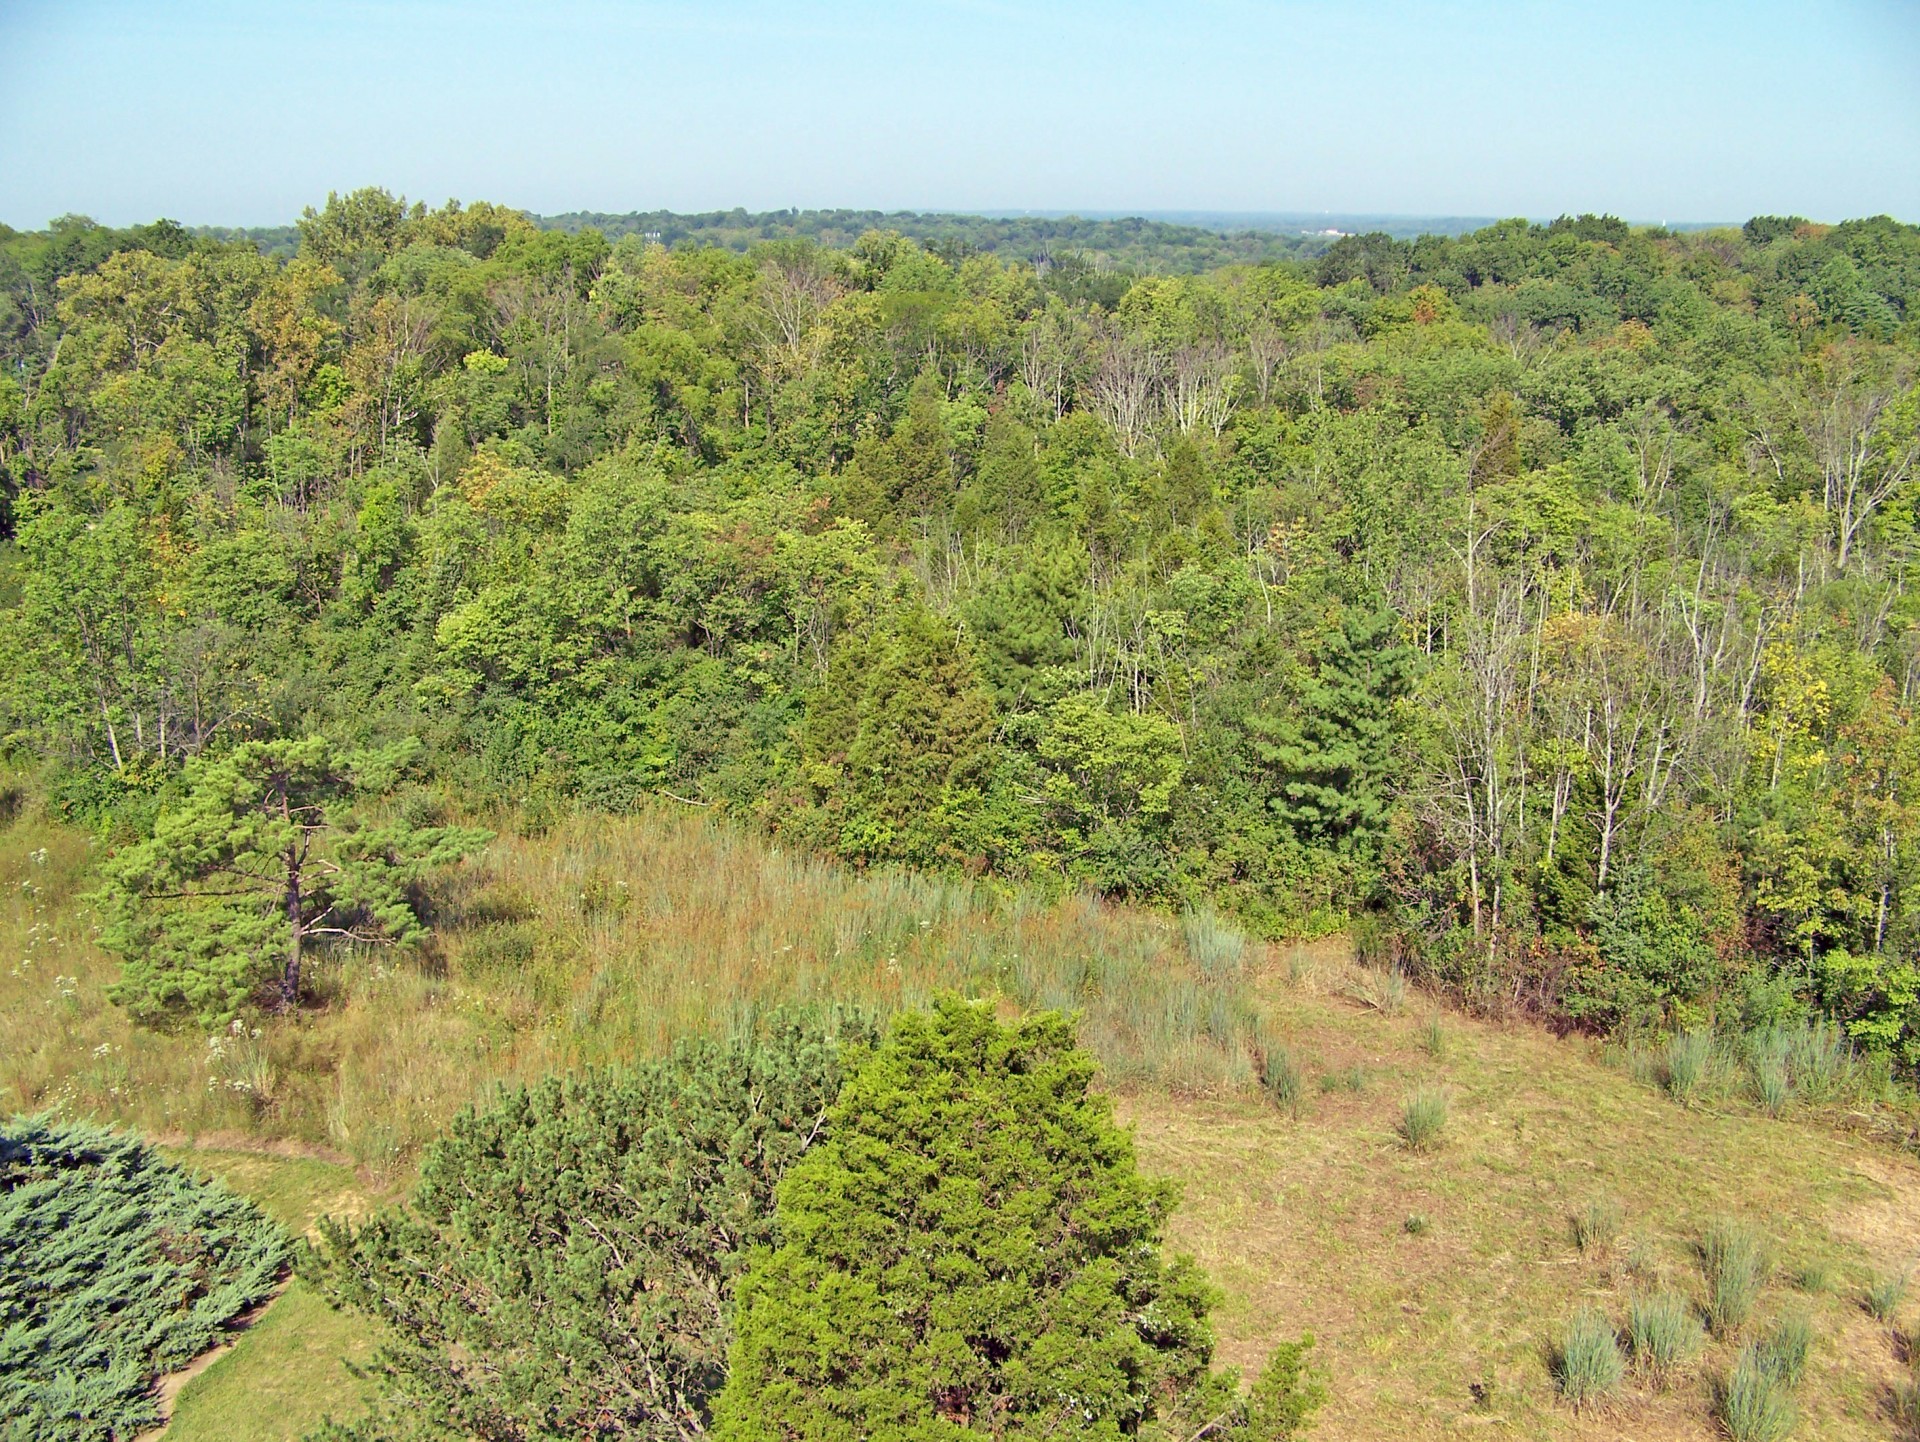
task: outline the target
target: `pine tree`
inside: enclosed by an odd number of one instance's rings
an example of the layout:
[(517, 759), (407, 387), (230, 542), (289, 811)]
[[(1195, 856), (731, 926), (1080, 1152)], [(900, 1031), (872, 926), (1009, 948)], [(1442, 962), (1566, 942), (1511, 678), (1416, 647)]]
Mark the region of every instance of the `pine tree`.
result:
[(1348, 608), (1329, 633), (1292, 713), (1258, 718), (1256, 750), (1275, 780), (1270, 805), (1298, 835), (1342, 849), (1370, 855), (1384, 835), (1391, 798), (1390, 781), (1394, 767), (1392, 706), (1409, 689), (1414, 654), (1398, 639), (1398, 620), (1391, 610), (1382, 606), (1368, 609)]
[(186, 800), (161, 813), (149, 838), (124, 850), (105, 866), (103, 947), (123, 957), (122, 975), (110, 994), (146, 1020), (184, 1013), (215, 1025), (232, 1019), (268, 981), (277, 980), (280, 1005), (297, 1005), (303, 958), (312, 938), (326, 935), (409, 944), (425, 934), (413, 890), (426, 873), (484, 846), (491, 834), (468, 827), (417, 827), (400, 820), (371, 825), (352, 809), (355, 799), (380, 790), (418, 747), (416, 742), (354, 756), (337, 755), (325, 737), (245, 743), (226, 754), (189, 763)]
[(709, 1400), (725, 1380), (733, 1291), (744, 1252), (771, 1239), (772, 1189), (819, 1138), (841, 1079), (840, 1047), (870, 1041), (871, 1030), (858, 1019), (775, 1016), (758, 1039), (684, 1043), (672, 1058), (625, 1072), (591, 1071), (516, 1089), (485, 1110), (463, 1114), (429, 1150), (412, 1200), (357, 1229), (330, 1222), (310, 1268), (330, 1301), (392, 1324), (372, 1366), (389, 1400), (374, 1415), (330, 1434), (337, 1438), (448, 1436), (517, 1442), (530, 1437), (683, 1439), (704, 1431)]

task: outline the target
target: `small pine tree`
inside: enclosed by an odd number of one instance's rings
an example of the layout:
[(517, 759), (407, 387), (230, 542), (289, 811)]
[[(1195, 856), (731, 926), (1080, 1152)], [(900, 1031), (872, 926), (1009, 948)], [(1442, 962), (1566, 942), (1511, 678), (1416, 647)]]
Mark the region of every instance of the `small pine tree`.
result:
[(230, 752), (188, 764), (186, 800), (160, 813), (150, 837), (114, 856), (105, 869), (103, 947), (123, 957), (122, 975), (110, 995), (145, 1020), (186, 1013), (212, 1025), (228, 1021), (275, 977), (282, 1006), (297, 1005), (303, 957), (312, 938), (330, 935), (409, 944), (424, 934), (412, 889), (427, 872), (484, 846), (490, 833), (466, 827), (416, 827), (401, 821), (366, 825), (351, 808), (356, 797), (384, 786), (417, 748), (418, 742), (352, 757), (338, 755), (323, 737), (244, 743)]

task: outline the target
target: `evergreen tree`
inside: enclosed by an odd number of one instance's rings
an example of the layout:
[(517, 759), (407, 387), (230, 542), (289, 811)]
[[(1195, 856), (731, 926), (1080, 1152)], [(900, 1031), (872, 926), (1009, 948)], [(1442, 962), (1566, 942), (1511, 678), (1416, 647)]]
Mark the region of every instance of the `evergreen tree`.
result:
[(923, 863), (964, 859), (973, 840), (969, 835), (990, 779), (993, 705), (978, 677), (971, 652), (949, 623), (922, 606), (905, 610), (883, 635), (852, 639), (836, 648), (829, 679), (810, 700), (802, 740), (817, 816), (830, 826), (832, 843), (842, 855), (860, 859), (891, 859)]
[(1294, 712), (1254, 720), (1257, 753), (1275, 778), (1271, 807), (1302, 837), (1370, 855), (1384, 835), (1392, 799), (1394, 703), (1409, 690), (1414, 655), (1398, 638), (1398, 619), (1388, 607), (1366, 609), (1348, 608), (1328, 634), (1313, 669), (1304, 682)]
[[(1004, 713), (1052, 699), (1060, 672), (1074, 663), (1079, 652), (1074, 635), (1084, 603), (1086, 555), (1078, 546), (1065, 546), (1037, 552), (1026, 567), (980, 590), (966, 610), (969, 629), (979, 644), (982, 674), (993, 689), (998, 706)], [(1065, 677), (1064, 685), (1076, 685), (1078, 676)]]
[(101, 1442), (138, 1436), (162, 1422), (152, 1383), (217, 1344), (231, 1319), (274, 1294), (289, 1259), (286, 1235), (249, 1202), (176, 1168), (136, 1139), (97, 1127), (16, 1118), (0, 1134), (0, 1438), (7, 1442)]
[[(1106, 1100), (1088, 1090), (1095, 1064), (1057, 1013), (1002, 1026), (987, 1005), (945, 998), (928, 1014), (909, 1015), (850, 1081), (829, 1116), (827, 1139), (789, 1172), (777, 1191), (778, 1246), (756, 1253), (740, 1286), (731, 1378), (716, 1407), (716, 1433), (735, 1442), (777, 1438), (932, 1442), (982, 1433), (1004, 1439), (1070, 1436), (1118, 1438), (1177, 1423), (1165, 1436), (1289, 1437), (1297, 1420), (1276, 1394), (1261, 1401), (1264, 1432), (1248, 1431), (1249, 1407), (1233, 1397), (1231, 1376), (1209, 1374), (1211, 1289), (1189, 1259), (1163, 1260), (1159, 1243), (1177, 1188), (1139, 1175), (1128, 1136), (1114, 1126)], [(1295, 1351), (1291, 1381), (1275, 1372), (1266, 1393), (1292, 1392), (1302, 1414), (1314, 1399), (1299, 1377)]]
[(379, 792), (418, 746), (417, 741), (355, 756), (338, 756), (325, 737), (245, 743), (223, 756), (199, 758), (187, 766), (187, 797), (161, 813), (150, 837), (115, 856), (105, 867), (103, 946), (125, 960), (113, 997), (147, 1020), (183, 1012), (213, 1024), (231, 1019), (269, 979), (277, 979), (281, 1006), (298, 1002), (303, 958), (312, 938), (332, 936), (407, 944), (426, 934), (413, 889), (428, 872), (480, 848), (491, 834), (469, 827), (419, 827), (399, 819), (373, 824), (352, 809), (354, 799)]
[(412, 1200), (358, 1228), (330, 1222), (309, 1267), (331, 1301), (392, 1324), (372, 1364), (388, 1399), (374, 1415), (331, 1433), (335, 1438), (454, 1437), (492, 1442), (608, 1436), (682, 1440), (705, 1430), (709, 1400), (724, 1381), (734, 1286), (744, 1252), (771, 1239), (772, 1189), (818, 1139), (841, 1079), (840, 1045), (871, 1038), (863, 1022), (776, 1017), (759, 1039), (684, 1043), (671, 1059), (624, 1072), (590, 1071), (513, 1090), (484, 1111), (464, 1113), (428, 1152)]

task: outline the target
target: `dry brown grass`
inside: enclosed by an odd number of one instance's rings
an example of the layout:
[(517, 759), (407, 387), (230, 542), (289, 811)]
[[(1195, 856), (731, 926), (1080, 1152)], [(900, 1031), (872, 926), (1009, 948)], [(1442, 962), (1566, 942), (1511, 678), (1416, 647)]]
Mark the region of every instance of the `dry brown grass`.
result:
[[(1331, 1439), (1491, 1437), (1685, 1439), (1717, 1438), (1709, 1379), (1729, 1366), (1734, 1348), (1715, 1342), (1664, 1386), (1633, 1379), (1603, 1413), (1577, 1418), (1555, 1395), (1546, 1352), (1565, 1316), (1588, 1304), (1623, 1325), (1632, 1293), (1657, 1284), (1706, 1300), (1693, 1243), (1710, 1218), (1732, 1211), (1756, 1221), (1790, 1271), (1818, 1259), (1840, 1276), (1863, 1277), (1885, 1262), (1863, 1217), (1920, 1216), (1920, 1164), (1817, 1123), (1687, 1111), (1603, 1062), (1591, 1045), (1452, 1015), (1452, 1044), (1438, 1061), (1423, 1043), (1423, 1008), (1387, 1016), (1346, 996), (1339, 959), (1320, 947), (1304, 969), (1277, 966), (1260, 991), (1266, 1027), (1289, 1045), (1310, 1074), (1361, 1066), (1373, 1080), (1365, 1089), (1313, 1091), (1298, 1121), (1245, 1102), (1134, 1097), (1123, 1104), (1147, 1166), (1186, 1182), (1173, 1230), (1228, 1293), (1219, 1318), (1224, 1356), (1253, 1368), (1277, 1339), (1310, 1329), (1334, 1380), (1333, 1399), (1315, 1435)], [(1762, 1297), (1757, 1322), (1812, 1305), (1818, 1340), (1800, 1398), (1803, 1437), (1883, 1438), (1890, 1387), (1903, 1374), (1885, 1328), (1874, 1328), (1844, 1289), (1809, 1300), (1777, 1280)], [(1445, 1086), (1453, 1097), (1446, 1149), (1428, 1156), (1406, 1150), (1395, 1133), (1403, 1095), (1416, 1086)], [(1632, 1244), (1582, 1254), (1570, 1239), (1565, 1218), (1597, 1193), (1618, 1200)], [(1423, 1233), (1409, 1236), (1403, 1220), (1416, 1211), (1429, 1220)]]
[(238, 1036), (136, 1029), (104, 996), (116, 964), (95, 947), (84, 893), (96, 855), (85, 835), (26, 822), (0, 832), (0, 1106), (117, 1119), (163, 1135), (237, 1133), (337, 1149), (380, 1183), (407, 1175), (419, 1148), (461, 1107), (503, 1080), (657, 1054), (683, 1035), (722, 1032), (781, 1002), (852, 1002), (884, 1014), (921, 1005), (941, 990), (1000, 997), (1013, 1007), (1077, 1009), (1111, 1085), (1218, 1096), (1254, 1087), (1246, 980), (1238, 966), (1197, 967), (1177, 919), (1128, 912), (1082, 896), (1053, 902), (995, 886), (878, 870), (864, 874), (779, 850), (705, 818), (672, 812), (636, 818), (575, 817), (539, 838), (504, 836), (473, 864), (445, 879), (434, 899), (435, 943), (420, 957), (354, 948), (320, 956), (308, 968), (320, 1004)]

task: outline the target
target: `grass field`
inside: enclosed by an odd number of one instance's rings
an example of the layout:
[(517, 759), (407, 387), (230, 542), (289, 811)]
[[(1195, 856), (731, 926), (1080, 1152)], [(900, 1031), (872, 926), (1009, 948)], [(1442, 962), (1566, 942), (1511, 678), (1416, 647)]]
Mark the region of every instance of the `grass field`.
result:
[[(1736, 1087), (1705, 1088), (1685, 1107), (1589, 1043), (1445, 1012), (1355, 969), (1341, 942), (1240, 954), (1212, 928), (1070, 900), (1056, 904), (888, 874), (861, 876), (782, 855), (696, 820), (578, 823), (541, 838), (506, 839), (441, 902), (442, 944), (422, 965), (369, 956), (334, 961), (314, 1012), (238, 1039), (134, 1032), (100, 994), (112, 967), (92, 946), (82, 905), (89, 845), (75, 834), (20, 826), (0, 837), (0, 1105), (121, 1119), (163, 1136), (177, 1157), (223, 1178), (300, 1231), (320, 1212), (353, 1213), (405, 1187), (420, 1140), (498, 1078), (659, 1049), (675, 1031), (722, 1026), (769, 998), (850, 995), (884, 1007), (914, 1004), (940, 985), (1083, 1009), (1147, 1168), (1185, 1183), (1174, 1240), (1200, 1257), (1225, 1292), (1218, 1319), (1224, 1358), (1253, 1368), (1274, 1340), (1310, 1329), (1333, 1384), (1321, 1438), (1715, 1438), (1714, 1393), (1740, 1346), (1786, 1316), (1805, 1316), (1815, 1337), (1797, 1400), (1800, 1438), (1884, 1438), (1915, 1302), (1879, 1321), (1864, 1306), (1868, 1284), (1920, 1261), (1920, 1161), (1864, 1134), (1834, 1105), (1770, 1116)], [(357, 1402), (343, 1359), (365, 1356), (370, 1340), (297, 1283), (181, 1391), (169, 1439), (288, 1439)], [(1700, 1309), (1708, 1298), (1697, 1244), (1711, 1224), (1730, 1215), (1760, 1228), (1771, 1256), (1753, 1318), (1659, 1382), (1630, 1370), (1619, 1393), (1578, 1415), (1558, 1397), (1549, 1359), (1566, 1321), (1585, 1305), (1623, 1328), (1632, 1297), (1674, 1288)], [(1246, 1039), (1291, 1058), (1292, 1100), (1278, 1107), (1254, 1086)], [(1431, 1143), (1411, 1147), (1407, 1102), (1417, 1093), (1440, 1099)]]
[[(1440, 1018), (1440, 1056), (1433, 1055), (1430, 1013), (1417, 1003), (1392, 1016), (1351, 1000), (1346, 959), (1332, 946), (1309, 958), (1300, 982), (1269, 981), (1260, 998), (1301, 1061), (1306, 1094), (1298, 1120), (1248, 1102), (1176, 1102), (1140, 1095), (1123, 1104), (1148, 1167), (1184, 1179), (1187, 1198), (1173, 1229), (1227, 1292), (1219, 1319), (1225, 1357), (1251, 1368), (1276, 1339), (1311, 1329), (1336, 1383), (1317, 1435), (1329, 1438), (1715, 1438), (1712, 1389), (1743, 1342), (1786, 1313), (1806, 1314), (1817, 1337), (1799, 1397), (1802, 1438), (1888, 1438), (1891, 1386), (1906, 1375), (1894, 1325), (1911, 1328), (1920, 1308), (1879, 1323), (1861, 1305), (1867, 1283), (1920, 1259), (1920, 1163), (1883, 1145), (1842, 1135), (1828, 1121), (1682, 1108), (1600, 1059), (1592, 1045), (1450, 1015)], [(1710, 1342), (1696, 1363), (1659, 1388), (1630, 1376), (1617, 1401), (1579, 1418), (1558, 1399), (1547, 1359), (1561, 1325), (1581, 1305), (1595, 1305), (1623, 1327), (1630, 1296), (1671, 1285), (1699, 1304), (1706, 1296), (1696, 1244), (1710, 1222), (1727, 1215), (1751, 1220), (1769, 1239), (1774, 1261), (1754, 1319), (1736, 1338)], [(1397, 1132), (1404, 1097), (1420, 1086), (1442, 1087), (1451, 1101), (1440, 1145), (1413, 1152)], [(1612, 1239), (1578, 1249), (1572, 1223), (1597, 1201), (1618, 1226)]]
[[(331, 1414), (344, 1418), (358, 1410), (361, 1383), (348, 1372), (346, 1363), (365, 1361), (373, 1345), (361, 1320), (334, 1312), (306, 1282), (295, 1279), (230, 1347), (197, 1367), (176, 1393), (166, 1438), (205, 1442), (292, 1442)], [(354, 1170), (338, 1161), (281, 1151), (206, 1146), (169, 1148), (171, 1158), (250, 1196), (293, 1233), (307, 1234), (321, 1215), (352, 1216), (363, 1214), (371, 1202)]]
[(350, 949), (316, 956), (308, 967), (320, 1004), (254, 1031), (208, 1036), (190, 1027), (168, 1034), (137, 1028), (105, 996), (117, 966), (97, 948), (86, 896), (98, 847), (83, 833), (26, 821), (0, 831), (0, 1105), (111, 1118), (159, 1135), (237, 1134), (329, 1148), (382, 1182), (408, 1177), (419, 1148), (460, 1108), (503, 1080), (663, 1052), (677, 1035), (723, 1032), (782, 1002), (848, 1001), (888, 1014), (947, 989), (1086, 1011), (1083, 1033), (1117, 1083), (1216, 1095), (1252, 1084), (1244, 1033), (1250, 1017), (1236, 951), (1219, 951), (1213, 927), (1133, 914), (1081, 896), (1052, 901), (979, 884), (884, 871), (862, 873), (782, 851), (701, 817), (668, 813), (644, 818), (576, 818), (537, 838), (504, 835), (475, 863), (450, 876), (434, 898), (435, 942), (421, 955)]

